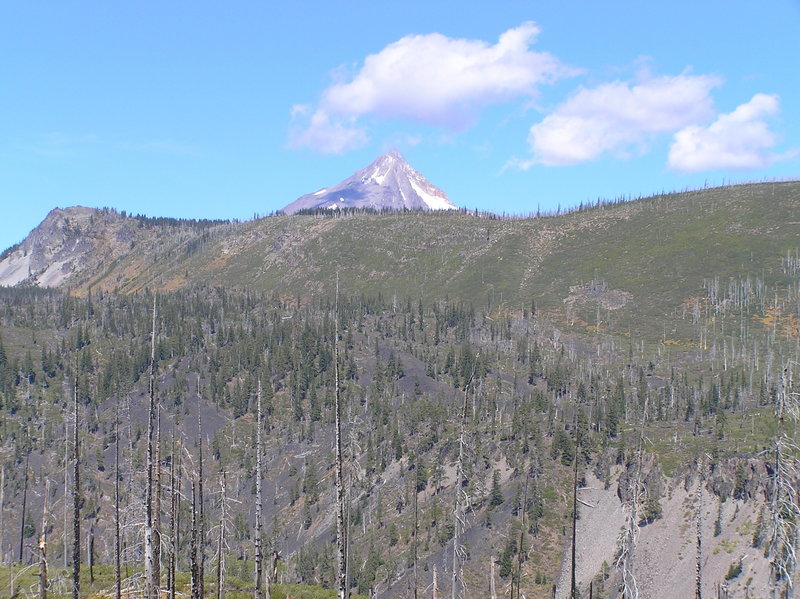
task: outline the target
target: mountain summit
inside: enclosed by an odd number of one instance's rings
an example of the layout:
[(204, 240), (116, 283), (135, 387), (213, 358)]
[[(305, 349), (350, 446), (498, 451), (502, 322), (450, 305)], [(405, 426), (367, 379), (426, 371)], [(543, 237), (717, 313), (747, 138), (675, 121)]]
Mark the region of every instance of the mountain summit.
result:
[(458, 208), (449, 201), (445, 193), (436, 187), (410, 166), (399, 152), (392, 150), (352, 176), (336, 185), (302, 196), (282, 209), (285, 214), (292, 214), (301, 210), (353, 208), (367, 208), (379, 210), (454, 210)]

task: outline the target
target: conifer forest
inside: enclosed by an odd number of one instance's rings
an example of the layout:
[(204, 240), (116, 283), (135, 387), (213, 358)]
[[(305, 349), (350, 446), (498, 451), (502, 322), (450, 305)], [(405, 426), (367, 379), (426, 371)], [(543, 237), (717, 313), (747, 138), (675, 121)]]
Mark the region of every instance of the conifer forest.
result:
[[(800, 259), (794, 246), (740, 276), (704, 277), (701, 289), (656, 319), (646, 310), (638, 327), (616, 315), (627, 296), (611, 287), (603, 275), (572, 284), (569, 302), (480, 292), (466, 297), (363, 292), (345, 277), (316, 294), (194, 282), (176, 288), (154, 285), (129, 293), (92, 289), (17, 287), (0, 290), (0, 597), (286, 598), (359, 597), (396, 598), (640, 598), (664, 596), (666, 583), (682, 597), (793, 597), (796, 592), (799, 519), (797, 423), (800, 394)], [(419, 218), (364, 215), (351, 218)]]

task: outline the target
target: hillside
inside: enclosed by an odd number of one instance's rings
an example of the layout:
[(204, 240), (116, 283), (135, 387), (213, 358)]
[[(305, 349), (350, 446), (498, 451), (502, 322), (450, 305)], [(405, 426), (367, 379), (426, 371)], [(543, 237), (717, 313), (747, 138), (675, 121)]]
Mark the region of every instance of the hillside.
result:
[[(670, 317), (700, 300), (703, 310), (712, 286), (719, 295), (738, 280), (748, 280), (753, 290), (790, 285), (781, 265), (796, 249), (800, 218), (800, 183), (769, 183), (710, 189), (592, 207), (568, 214), (543, 218), (505, 219), (462, 212), (275, 216), (244, 223), (224, 223), (125, 218), (110, 211), (97, 211), (87, 218), (86, 208), (54, 212), (23, 244), (4, 253), (0, 266), (0, 283), (66, 286), (78, 293), (101, 290), (128, 293), (144, 289), (173, 290), (192, 284), (233, 286), (297, 297), (331, 293), (337, 271), (352, 292), (431, 301), (452, 297), (498, 309), (520, 310), (534, 301), (555, 320), (585, 329), (594, 327), (651, 338), (696, 342), (697, 331), (691, 322)], [(58, 230), (73, 234), (52, 235), (54, 217), (60, 218)], [(31, 278), (19, 277), (21, 263), (30, 268)]]
[[(462, 212), (275, 216), (241, 224), (131, 218), (113, 211), (57, 210), (25, 242), (2, 255), (0, 277), (27, 263), (33, 278), (0, 292), (0, 464), (4, 476), (0, 552), (3, 563), (19, 563), (17, 588), (36, 588), (25, 565), (36, 563), (36, 536), (46, 528), (55, 596), (66, 592), (71, 491), (72, 404), (77, 394), (82, 477), (82, 529), (93, 534), (97, 568), (112, 564), (114, 507), (120, 503), (126, 584), (141, 589), (143, 507), (152, 313), (156, 291), (155, 392), (160, 408), (164, 560), (175, 554), (179, 592), (189, 592), (193, 484), (204, 481), (206, 594), (213, 593), (221, 543), (227, 592), (252, 595), (256, 478), (255, 430), (259, 382), (264, 406), (264, 545), (280, 554), (277, 583), (332, 586), (334, 574), (334, 361), (337, 354), (343, 410), (352, 591), (382, 597), (449, 596), (454, 574), (469, 598), (497, 596), (567, 597), (570, 583), (573, 495), (577, 479), (576, 582), (583, 596), (616, 598), (634, 578), (642, 596), (680, 599), (692, 593), (698, 557), (703, 596), (764, 597), (779, 565), (797, 577), (781, 530), (797, 532), (796, 473), (773, 465), (797, 466), (792, 404), (797, 395), (798, 334), (800, 183), (713, 189), (601, 206), (547, 218), (505, 219)], [(83, 588), (109, 594), (109, 572)], [(167, 524), (171, 501), (177, 502), (178, 523)], [(117, 502), (114, 487), (117, 451), (121, 494)], [(0, 590), (11, 587), (6, 568), (0, 570)], [(337, 271), (341, 298), (333, 302)]]

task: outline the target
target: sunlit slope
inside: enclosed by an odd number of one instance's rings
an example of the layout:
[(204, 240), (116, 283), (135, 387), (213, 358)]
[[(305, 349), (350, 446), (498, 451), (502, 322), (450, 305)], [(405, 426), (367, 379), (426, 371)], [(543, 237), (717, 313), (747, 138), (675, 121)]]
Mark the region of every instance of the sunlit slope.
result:
[[(534, 304), (556, 320), (591, 332), (604, 331), (667, 339), (688, 339), (697, 335), (687, 311), (719, 309), (708, 293), (745, 281), (753, 292), (783, 294), (797, 279), (786, 268), (786, 258), (800, 246), (800, 182), (786, 182), (723, 187), (595, 206), (563, 215), (523, 219), (496, 218), (470, 212), (309, 215), (275, 216), (250, 222), (197, 227), (150, 223), (135, 229), (136, 241), (112, 253), (86, 257), (64, 284), (82, 293), (89, 289), (130, 292), (144, 288), (173, 289), (197, 282), (271, 291), (295, 300), (332, 292), (338, 274), (341, 287), (349, 293), (381, 294), (401, 301), (450, 297), (499, 310), (521, 310)], [(764, 317), (765, 304), (756, 309), (750, 303), (747, 315)], [(101, 230), (94, 238), (106, 239)]]

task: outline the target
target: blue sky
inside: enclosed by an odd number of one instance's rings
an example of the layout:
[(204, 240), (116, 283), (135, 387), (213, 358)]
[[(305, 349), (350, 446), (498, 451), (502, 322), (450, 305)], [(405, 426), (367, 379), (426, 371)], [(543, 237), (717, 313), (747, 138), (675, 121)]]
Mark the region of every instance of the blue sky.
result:
[(800, 0), (669, 2), (516, 2), (272, 2), (140, 1), (31, 2), (10, 0), (0, 6), (0, 245), (3, 249), (23, 239), (55, 206), (104, 206), (156, 216), (245, 219), (277, 210), (299, 196), (337, 182), (393, 147), (458, 205), (507, 213), (525, 213), (575, 205), (586, 201), (750, 180), (800, 178)]

